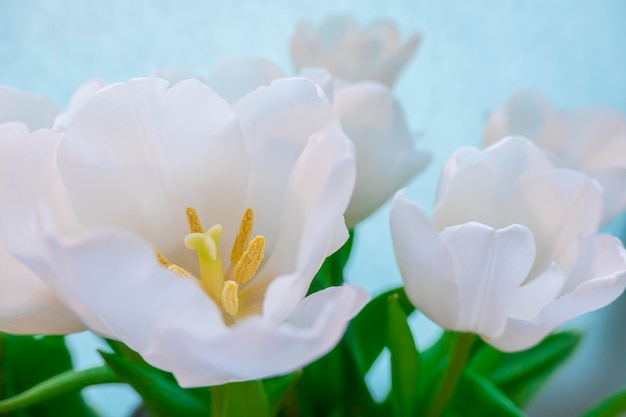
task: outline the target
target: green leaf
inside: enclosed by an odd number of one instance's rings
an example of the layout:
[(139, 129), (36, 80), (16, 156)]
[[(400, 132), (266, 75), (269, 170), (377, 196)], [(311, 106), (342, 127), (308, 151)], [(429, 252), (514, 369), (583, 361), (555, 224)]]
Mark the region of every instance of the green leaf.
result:
[(573, 332), (564, 332), (549, 336), (539, 345), (525, 351), (505, 354), (502, 364), (489, 376), (490, 380), (518, 406), (523, 406), (529, 402), (549, 378), (571, 355), (575, 350), (581, 339), (581, 335)]
[(288, 395), (290, 390), (292, 390), (297, 382), (301, 378), (303, 371), (299, 371), (283, 376), (264, 380), (263, 383), (270, 406), (270, 416), (273, 416), (277, 415)]
[(190, 416), (207, 416), (209, 411), (207, 406), (189, 391), (182, 388), (163, 375), (161, 371), (136, 364), (127, 358), (116, 354), (100, 352), (105, 361), (121, 381), (125, 382), (132, 386), (142, 398), (144, 406), (152, 417)]
[(583, 417), (619, 417), (626, 414), (626, 386), (619, 391), (604, 399), (598, 404), (580, 416)]
[(270, 417), (270, 405), (262, 380), (243, 382), (233, 383), (217, 386), (211, 388), (212, 400), (212, 417), (246, 417), (250, 416), (261, 417)]
[(480, 416), (481, 417), (524, 417), (525, 415), (509, 398), (487, 379), (467, 369), (460, 380), (454, 395), (451, 405), (452, 412), (459, 416), (468, 417)]
[(390, 297), (397, 297), (397, 302), (407, 316), (414, 312), (414, 307), (407, 298), (403, 288), (401, 287), (386, 292), (371, 300), (351, 322), (346, 335), (346, 339), (352, 351), (359, 370), (362, 376), (366, 374), (386, 346), (388, 339), (388, 327), (389, 321), (388, 314)]
[(72, 393), (80, 390), (86, 387), (98, 384), (118, 382), (117, 379), (106, 365), (96, 367), (77, 371), (71, 370), (54, 376), (49, 379), (45, 380), (23, 392), (9, 398), (0, 401), (0, 412), (4, 415), (10, 411), (21, 410), (25, 408), (33, 406), (68, 393)]
[(281, 416), (323, 416), (328, 417), (334, 413), (343, 416), (372, 416), (385, 415), (378, 412), (378, 407), (373, 400), (365, 383), (363, 377), (358, 370), (353, 356), (344, 339), (328, 354), (304, 368), (302, 377), (288, 397)]
[(504, 359), (506, 354), (479, 339), (476, 342), (475, 352), (469, 365), (469, 368), (474, 372), (482, 376), (488, 377), (498, 369)]
[[(0, 383), (0, 398), (6, 398), (15, 396), (48, 379), (72, 369), (71, 357), (62, 336), (19, 336), (4, 334), (0, 334), (0, 375), (2, 379)], [(31, 407), (26, 410), (10, 414), (11, 417), (24, 417), (28, 416), (47, 417), (58, 417), (58, 410), (63, 410), (68, 415), (80, 417), (86, 416), (90, 417), (96, 414), (86, 405), (79, 391), (72, 391)]]
[(415, 413), (419, 380), (418, 381), (419, 363), (419, 353), (416, 347), (415, 342), (408, 324), (404, 309), (399, 305), (397, 293), (389, 299), (388, 310), (388, 339), (387, 344), (391, 354), (391, 365), (392, 387), (390, 398), (391, 405), (395, 416), (411, 416)]
[[(147, 371), (152, 373), (161, 375), (162, 379), (169, 381), (172, 384), (178, 386), (178, 384), (172, 374), (161, 370), (150, 365), (136, 352), (123, 343), (115, 340), (105, 339), (108, 344), (115, 353), (115, 354), (128, 360), (140, 367), (146, 368)], [(205, 403), (208, 408), (210, 408), (210, 392), (208, 387), (200, 387), (196, 388), (187, 388), (186, 391), (194, 395), (198, 399)]]
[(309, 295), (325, 288), (332, 286), (338, 286), (344, 283), (343, 271), (349, 259), (352, 247), (354, 236), (354, 230), (349, 230), (349, 237), (345, 244), (337, 251), (327, 258), (320, 269), (316, 274), (309, 289), (308, 294)]

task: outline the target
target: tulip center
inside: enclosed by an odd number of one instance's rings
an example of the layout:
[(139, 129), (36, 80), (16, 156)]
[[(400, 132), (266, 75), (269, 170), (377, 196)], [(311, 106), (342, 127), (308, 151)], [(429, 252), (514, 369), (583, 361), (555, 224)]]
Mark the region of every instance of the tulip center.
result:
[[(254, 277), (264, 256), (265, 238), (261, 236), (257, 236), (250, 240), (254, 219), (253, 209), (248, 208), (243, 215), (238, 232), (230, 254), (230, 264), (224, 273), (219, 247), (219, 240), (222, 234), (222, 226), (217, 223), (204, 232), (199, 218), (195, 209), (190, 207), (186, 211), (190, 232), (184, 239), (185, 246), (197, 252), (200, 269), (200, 282), (206, 293), (231, 316), (236, 315), (239, 309), (239, 289)], [(181, 275), (190, 276), (187, 271), (169, 262), (161, 254), (157, 253), (157, 258), (161, 264)]]

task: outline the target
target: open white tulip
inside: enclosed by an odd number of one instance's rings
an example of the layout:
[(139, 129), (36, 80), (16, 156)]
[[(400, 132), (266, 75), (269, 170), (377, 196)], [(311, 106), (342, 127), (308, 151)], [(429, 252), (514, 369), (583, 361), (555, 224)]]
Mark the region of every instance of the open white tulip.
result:
[[(162, 79), (139, 79), (102, 88), (76, 112), (53, 151), (44, 154), (51, 175), (18, 176), (2, 183), (1, 193), (20, 192), (31, 205), (42, 199), (31, 226), (23, 219), (27, 203), (3, 207), (0, 215), (10, 251), (21, 261), (21, 270), (35, 273), (69, 309), (68, 316), (75, 316), (98, 334), (123, 341), (155, 366), (173, 373), (182, 386), (211, 385), (283, 374), (298, 369), (329, 351), (340, 339), (349, 321), (369, 298), (363, 290), (349, 286), (333, 287), (305, 297), (312, 279), (326, 257), (340, 247), (348, 237), (343, 217), (355, 179), (353, 146), (344, 135), (324, 95), (313, 82), (303, 79), (281, 79), (248, 95), (231, 106), (206, 85), (196, 80), (185, 80), (170, 88)], [(11, 293), (26, 276), (3, 277), (1, 294)], [(32, 321), (57, 301), (46, 295), (33, 307)], [(5, 331), (11, 315), (2, 310), (0, 326)], [(40, 196), (36, 189), (47, 189), (50, 184), (59, 186)], [(8, 141), (28, 142), (32, 137), (17, 140), (10, 131)], [(46, 333), (46, 323), (41, 322), (38, 332)], [(22, 164), (17, 152), (14, 165)]]
[(317, 29), (308, 23), (300, 23), (290, 41), (291, 57), (297, 71), (306, 67), (323, 67), (335, 76), (348, 81), (373, 80), (392, 86), (404, 68), (412, 58), (420, 42), (420, 35), (415, 33), (405, 43), (401, 42), (397, 28), (392, 22), (380, 21), (361, 29), (353, 19), (345, 16), (334, 16), (325, 19)]
[[(332, 75), (321, 68), (306, 68), (301, 72), (301, 76), (315, 81), (323, 88), (332, 104), (336, 115), (345, 132), (355, 145), (357, 170), (356, 182), (353, 194), (345, 215), (347, 227), (353, 227), (374, 212), (398, 190), (422, 170), (429, 162), (431, 157), (429, 153), (415, 148), (416, 135), (409, 131), (401, 105), (386, 86), (377, 82), (369, 81), (337, 85)], [(231, 57), (223, 60), (214, 67), (205, 81), (230, 103), (234, 103), (246, 94), (263, 85), (269, 85), (272, 81), (286, 76), (282, 70), (267, 59), (248, 57)]]
[(424, 314), (443, 327), (452, 330), (477, 333), (487, 342), (504, 351), (522, 350), (533, 346), (561, 324), (580, 315), (607, 305), (622, 293), (626, 284), (626, 256), (621, 241), (609, 235), (596, 233), (601, 214), (602, 194), (596, 182), (580, 172), (554, 168), (545, 155), (529, 141), (518, 137), (509, 137), (482, 151), (467, 147), (458, 149), (444, 167), (432, 221), (421, 208), (405, 199), (400, 191), (394, 199), (391, 211), (391, 229), (396, 257), (409, 298)]
[(545, 151), (554, 164), (559, 167), (578, 170), (586, 173), (597, 180), (604, 189), (604, 204), (603, 221), (608, 220), (626, 210), (626, 133), (626, 118), (618, 113), (609, 109), (597, 107), (581, 108), (569, 111), (557, 111), (552, 108), (546, 97), (539, 93), (530, 91), (523, 91), (512, 95), (501, 108), (495, 110), (490, 116), (485, 127), (484, 138), (484, 146), (489, 146), (507, 135), (523, 135), (532, 140)]

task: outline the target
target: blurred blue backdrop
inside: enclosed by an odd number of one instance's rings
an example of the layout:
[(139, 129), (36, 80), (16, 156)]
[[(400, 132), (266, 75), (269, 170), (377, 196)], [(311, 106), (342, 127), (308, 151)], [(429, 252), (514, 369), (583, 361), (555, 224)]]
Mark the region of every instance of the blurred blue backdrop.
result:
[[(404, 35), (420, 30), (424, 37), (417, 55), (398, 81), (394, 90), (404, 106), (411, 128), (424, 132), (420, 146), (434, 152), (435, 158), (428, 170), (409, 184), (408, 197), (431, 209), (438, 173), (450, 153), (459, 145), (480, 145), (483, 120), (490, 109), (501, 104), (514, 90), (530, 87), (544, 92), (557, 107), (568, 108), (586, 105), (604, 105), (626, 113), (626, 2), (622, 0), (533, 2), (525, 0), (474, 1), (448, 0), (359, 0), (339, 2), (335, 0), (231, 0), (227, 1), (105, 0), (0, 0), (0, 83), (45, 95), (64, 107), (75, 87), (94, 76), (107, 82), (122, 81), (166, 67), (180, 67), (203, 74), (222, 57), (235, 54), (263, 56), (272, 59), (287, 71), (292, 71), (288, 55), (288, 42), (297, 22), (304, 19), (316, 23), (329, 14), (350, 14), (363, 24), (382, 17), (395, 21)], [(623, 301), (578, 323), (593, 329), (577, 357), (528, 410), (532, 416), (568, 416), (626, 380), (626, 365), (621, 358), (626, 340), (626, 328), (621, 320), (626, 313)], [(388, 209), (386, 205), (357, 229), (357, 246), (349, 267), (349, 280), (377, 292), (401, 283), (393, 257), (388, 227)], [(125, 415), (136, 400), (130, 392), (92, 387), (89, 393), (99, 392), (94, 401), (111, 417)], [(76, 339), (76, 359), (79, 366), (93, 360), (92, 345), (85, 337)], [(620, 221), (612, 225), (619, 232)]]

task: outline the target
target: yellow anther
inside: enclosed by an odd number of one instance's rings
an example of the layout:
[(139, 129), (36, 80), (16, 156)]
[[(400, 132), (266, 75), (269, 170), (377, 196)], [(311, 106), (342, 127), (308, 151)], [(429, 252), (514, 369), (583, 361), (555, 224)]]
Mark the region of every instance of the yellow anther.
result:
[(164, 255), (157, 250), (154, 251), (157, 259), (160, 265), (167, 268), (168, 267), (173, 264), (164, 256)]
[(167, 267), (167, 269), (173, 272), (182, 277), (189, 277), (193, 275), (183, 268), (178, 266), (179, 265), (172, 264)]
[(187, 271), (185, 269), (178, 266), (169, 261), (159, 250), (155, 250), (155, 254), (158, 262), (162, 266), (182, 277), (188, 277), (192, 275)]
[(238, 284), (231, 280), (227, 280), (229, 281), (225, 281), (221, 295), (221, 303), (227, 313), (231, 315), (236, 315), (238, 311)]
[(236, 265), (234, 271), (234, 277), (235, 281), (241, 284), (247, 283), (255, 274), (263, 258), (264, 254), (265, 238), (262, 236), (256, 236), (250, 243), (244, 254)]
[(190, 233), (203, 233), (202, 226), (198, 215), (194, 207), (187, 207), (186, 211), (187, 219), (189, 226)]
[(243, 255), (247, 245), (250, 238), (253, 227), (254, 221), (254, 213), (252, 209), (248, 208), (245, 212), (242, 218), (240, 225), (239, 230), (232, 248), (231, 255), (230, 259), (232, 264), (236, 264), (240, 260)]

